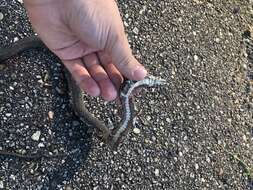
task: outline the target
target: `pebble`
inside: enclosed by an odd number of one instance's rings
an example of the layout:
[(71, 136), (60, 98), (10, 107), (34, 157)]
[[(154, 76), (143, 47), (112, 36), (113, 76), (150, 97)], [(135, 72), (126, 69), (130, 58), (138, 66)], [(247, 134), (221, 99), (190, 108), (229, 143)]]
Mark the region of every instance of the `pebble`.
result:
[(133, 131), (135, 134), (140, 134), (140, 129), (138, 128), (134, 128)]
[(0, 70), (2, 70), (6, 68), (6, 65), (4, 64), (0, 64)]
[(40, 148), (42, 148), (46, 146), (42, 143), (39, 143), (38, 146)]
[(170, 123), (171, 122), (170, 118), (166, 118), (166, 122)]
[(3, 13), (0, 12), (0, 21), (3, 20), (4, 16)]
[(189, 120), (193, 120), (193, 116), (189, 116)]
[(146, 11), (147, 7), (145, 4), (143, 7), (139, 12), (140, 16), (141, 15)]
[(39, 78), (38, 83), (43, 84), (44, 84), (43, 80), (41, 78), (40, 80)]
[(14, 37), (14, 42), (16, 42), (20, 39), (18, 37)]
[(246, 135), (243, 135), (242, 137), (243, 141), (247, 142), (247, 138)]
[(133, 31), (137, 36), (139, 32), (139, 31), (137, 27), (134, 27)]
[(125, 21), (124, 22), (124, 26), (127, 27), (130, 25)]
[(16, 179), (16, 178), (12, 173), (10, 176), (10, 180), (11, 179), (15, 181)]
[(194, 61), (198, 61), (198, 59), (199, 59), (197, 55), (194, 55)]
[(54, 112), (53, 111), (49, 111), (48, 114), (49, 119), (53, 119), (54, 115)]
[(219, 38), (215, 38), (214, 40), (217, 44), (218, 42), (219, 44), (220, 40)]
[(209, 164), (211, 162), (210, 158), (207, 156), (206, 155), (206, 160)]
[(37, 141), (39, 140), (41, 133), (40, 131), (37, 131), (31, 136), (32, 140)]
[(155, 169), (155, 173), (154, 171), (155, 175), (155, 176), (159, 176), (159, 169)]
[(71, 186), (67, 185), (66, 187), (65, 185), (65, 190), (73, 190), (73, 188)]
[(0, 181), (0, 189), (3, 189), (4, 187), (3, 181)]
[(195, 169), (198, 170), (199, 168), (198, 164), (196, 163), (195, 165)]
[(9, 117), (13, 114), (9, 113), (4, 114), (7, 116), (5, 117)]
[(146, 118), (147, 121), (151, 121), (151, 116), (148, 115)]

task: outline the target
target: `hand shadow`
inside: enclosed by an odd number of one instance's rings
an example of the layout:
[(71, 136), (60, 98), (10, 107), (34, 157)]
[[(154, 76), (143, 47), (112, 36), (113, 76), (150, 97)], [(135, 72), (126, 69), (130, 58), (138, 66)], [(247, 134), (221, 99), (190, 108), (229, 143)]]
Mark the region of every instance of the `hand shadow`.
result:
[[(80, 166), (84, 165), (91, 147), (91, 135), (90, 131), (92, 131), (87, 124), (83, 123), (78, 117), (74, 115), (73, 109), (71, 108), (66, 79), (63, 73), (63, 64), (61, 67), (61, 72), (62, 83), (62, 87), (59, 88), (59, 80), (51, 80), (52, 90), (52, 95), (54, 100), (53, 107), (54, 118), (51, 122), (51, 129), (55, 136), (55, 141), (63, 142), (67, 152), (75, 151), (63, 160), (64, 161), (47, 174), (48, 184), (45, 184), (47, 188), (52, 189), (57, 189), (57, 186), (62, 185), (71, 181), (76, 172), (78, 171)], [(51, 66), (50, 70), (49, 75), (53, 76), (55, 72), (54, 66)], [(60, 105), (67, 105), (64, 109)], [(63, 91), (59, 92), (59, 89), (64, 89)]]

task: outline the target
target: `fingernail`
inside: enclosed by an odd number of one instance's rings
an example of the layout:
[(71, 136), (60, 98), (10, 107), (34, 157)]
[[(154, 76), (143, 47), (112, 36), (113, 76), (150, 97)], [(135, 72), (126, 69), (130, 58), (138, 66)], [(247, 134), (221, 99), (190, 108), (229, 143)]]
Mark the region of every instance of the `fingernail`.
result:
[(133, 72), (133, 76), (134, 80), (140, 80), (144, 79), (147, 74), (147, 72), (145, 68), (141, 66), (138, 66), (136, 70)]

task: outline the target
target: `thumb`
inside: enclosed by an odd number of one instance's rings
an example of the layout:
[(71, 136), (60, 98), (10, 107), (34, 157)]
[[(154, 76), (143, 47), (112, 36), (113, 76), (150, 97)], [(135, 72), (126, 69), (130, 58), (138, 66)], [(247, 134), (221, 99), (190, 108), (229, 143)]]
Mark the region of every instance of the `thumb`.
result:
[(119, 71), (127, 78), (131, 80), (142, 80), (147, 75), (147, 71), (136, 59), (133, 55), (128, 43), (126, 36), (124, 35), (117, 39), (113, 45), (111, 51), (110, 51), (112, 58), (114, 64)]

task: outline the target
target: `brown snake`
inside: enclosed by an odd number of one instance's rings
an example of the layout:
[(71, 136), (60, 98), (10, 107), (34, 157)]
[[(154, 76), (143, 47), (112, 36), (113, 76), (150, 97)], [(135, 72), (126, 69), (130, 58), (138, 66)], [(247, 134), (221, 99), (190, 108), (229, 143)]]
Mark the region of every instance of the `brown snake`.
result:
[[(136, 81), (126, 80), (123, 84), (120, 91), (120, 98), (122, 106), (122, 110), (121, 124), (117, 127), (115, 127), (112, 131), (108, 128), (104, 122), (99, 120), (92, 115), (86, 108), (83, 99), (84, 93), (83, 95), (82, 91), (76, 83), (68, 71), (64, 68), (64, 73), (66, 77), (68, 85), (69, 93), (70, 98), (72, 107), (76, 115), (84, 122), (88, 122), (92, 126), (99, 130), (99, 134), (102, 134), (102, 140), (107, 143), (112, 147), (117, 147), (121, 140), (123, 136), (125, 136), (129, 129), (132, 124), (134, 115), (133, 114), (133, 103), (132, 94), (135, 89), (140, 88), (147, 86), (154, 86), (165, 85), (166, 81), (162, 79), (158, 79), (152, 76), (149, 76), (144, 79), (140, 81)], [(30, 36), (22, 39), (12, 44), (11, 47), (3, 48), (0, 47), (0, 64), (10, 58), (18, 54), (30, 49), (35, 48), (46, 48), (42, 41), (36, 36)], [(28, 156), (12, 153), (0, 151), (0, 155), (13, 156), (23, 158), (27, 158)], [(51, 156), (44, 155), (46, 158)], [(54, 155), (50, 157), (58, 157)], [(34, 158), (38, 158), (35, 155)], [(34, 156), (29, 156), (32, 158)]]

